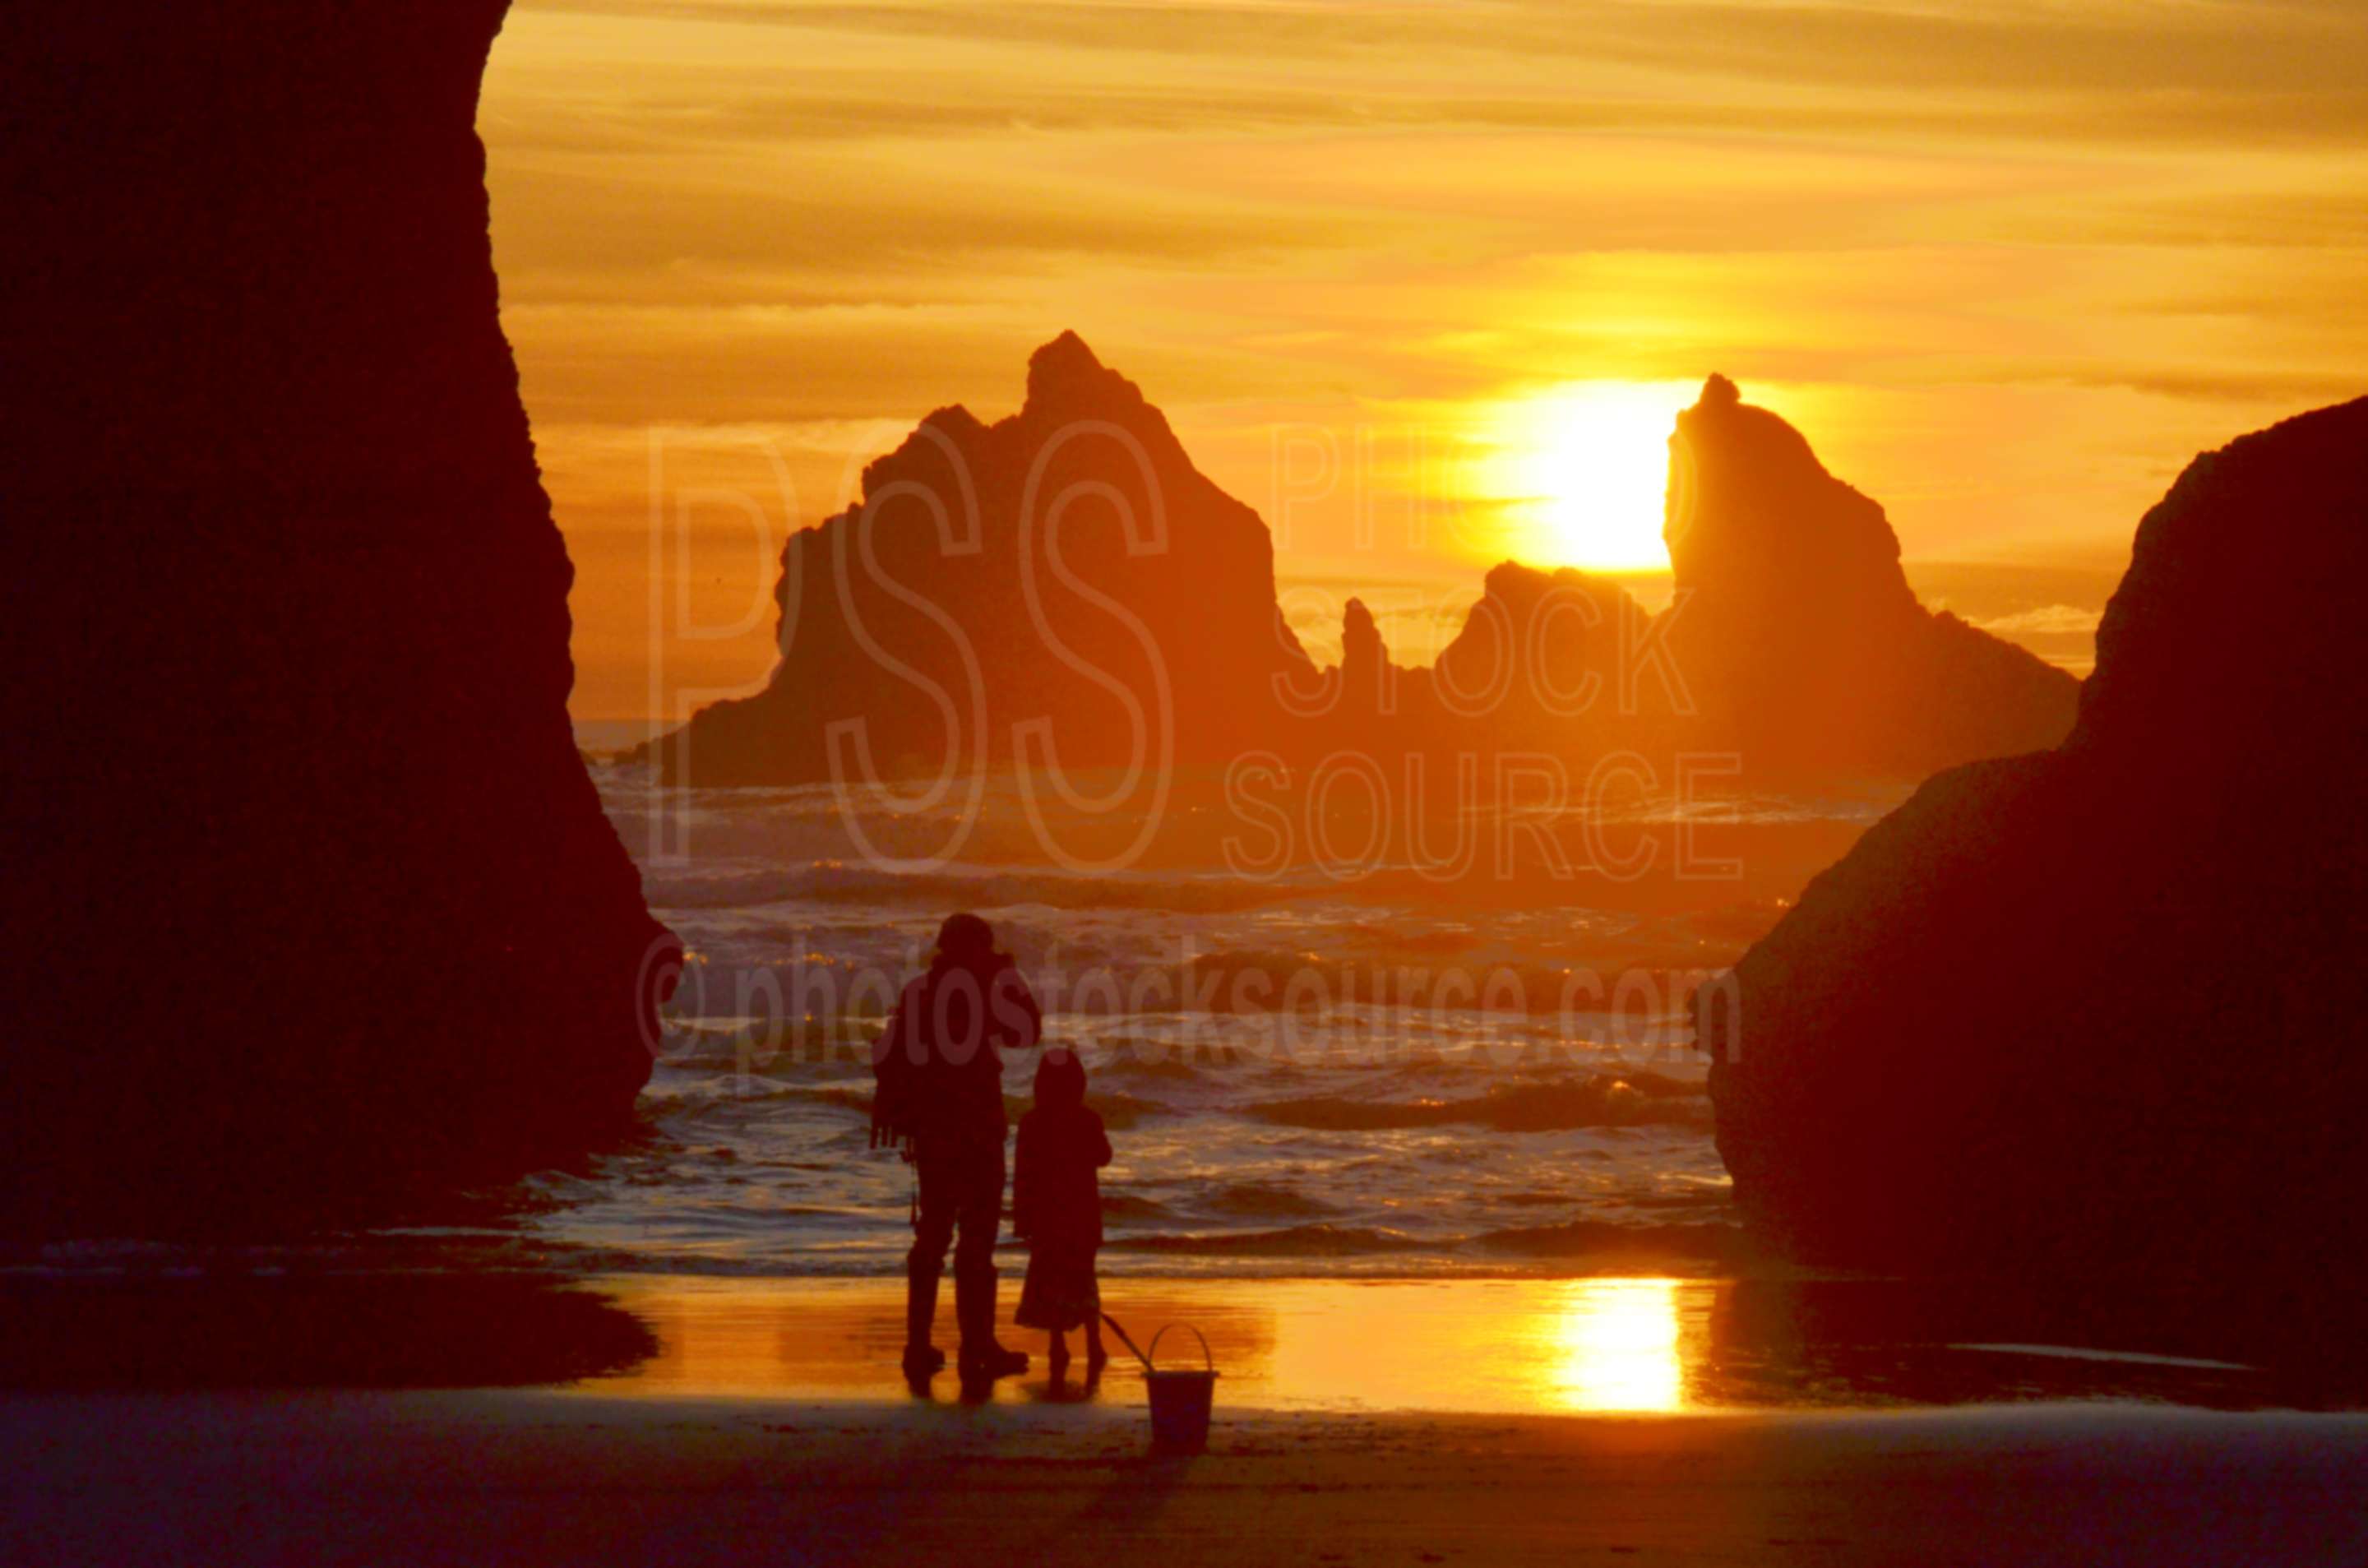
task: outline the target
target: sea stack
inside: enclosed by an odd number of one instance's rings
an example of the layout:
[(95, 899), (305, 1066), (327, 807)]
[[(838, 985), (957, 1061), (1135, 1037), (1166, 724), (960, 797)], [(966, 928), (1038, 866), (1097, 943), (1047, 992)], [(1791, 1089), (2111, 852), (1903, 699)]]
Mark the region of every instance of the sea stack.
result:
[(1798, 1257), (1825, 1264), (2073, 1279), (2112, 1272), (2174, 1283), (2303, 1332), (2318, 1321), (2304, 1312), (2368, 1280), (2368, 1199), (2358, 1132), (2368, 1120), (2368, 1055), (2361, 1048), (2368, 954), (2368, 626), (2355, 591), (2368, 577), (2368, 398), (2293, 419), (2196, 459), (2139, 526), (2130, 569), (2105, 613), (2077, 729), (2059, 749), (1943, 772), (1872, 831), (1738, 964), (1738, 1011), (1697, 1022), (1730, 1052), (1711, 1076), (1721, 1147), (1743, 1210), (1768, 1239)]
[(1665, 531), (1676, 590), (1666, 638), (1701, 712), (1697, 744), (1733, 749), (1752, 777), (1918, 777), (1956, 763), (2052, 746), (2070, 729), (2078, 704), (2078, 682), (2024, 650), (1919, 604), (1903, 575), (1898, 540), (1881, 506), (1827, 472), (1801, 434), (1774, 413), (1746, 403), (1729, 379), (1713, 374), (1673, 435)]
[(1197, 471), (1160, 412), (1070, 332), (1032, 354), (1020, 412), (988, 426), (958, 405), (929, 414), (897, 449), (866, 468), (861, 503), (790, 538), (777, 585), (780, 661), (762, 693), (710, 707), (653, 749), (670, 780), (694, 785), (883, 779), (1029, 759), (1032, 767), (1148, 768), (1223, 761), (1279, 742), (1288, 718), (1284, 687), (1312, 690), (1319, 678), (1280, 614), (1271, 539), (1262, 519)]
[(19, 385), (4, 487), (18, 543), (9, 577), (6, 939), (12, 1028), (0, 1087), (8, 1212), (20, 1226), (247, 1221), (267, 1202), (308, 1207), (512, 1171), (582, 1149), (625, 1123), (649, 1066), (655, 1006), (677, 959), (575, 750), (568, 722), (570, 565), (543, 492), (496, 301), (475, 97), (505, 4), (368, 7), (237, 1), (120, 17), (43, 3), (40, 51), (17, 62), (7, 155), (14, 242), (6, 326)]

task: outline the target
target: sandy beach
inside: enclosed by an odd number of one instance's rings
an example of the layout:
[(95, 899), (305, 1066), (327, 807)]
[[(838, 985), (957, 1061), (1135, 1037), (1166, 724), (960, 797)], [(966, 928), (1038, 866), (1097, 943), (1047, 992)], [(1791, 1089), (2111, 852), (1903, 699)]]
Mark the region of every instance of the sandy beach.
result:
[(1611, 1556), (1687, 1562), (2349, 1563), (2368, 1551), (2368, 1417), (2050, 1405), (1893, 1413), (1621, 1417), (1229, 1413), (1208, 1455), (1185, 1460), (1145, 1458), (1140, 1412), (1121, 1407), (791, 1403), (757, 1399), (656, 1400), (540, 1392), (52, 1395), (10, 1402), (4, 1428), (10, 1561), (32, 1562), (1009, 1562), (1075, 1563), (1559, 1562)]
[[(187, 1388), (103, 1388), (104, 1377), (58, 1375), (0, 1400), (0, 1467), (12, 1562), (1520, 1562), (1625, 1556), (1682, 1562), (2358, 1562), (2368, 1549), (2368, 1415), (2253, 1407), (2240, 1369), (2071, 1346), (1863, 1346), (1864, 1364), (1924, 1358), (1958, 1369), (1926, 1399), (1833, 1375), (1785, 1395), (1769, 1373), (1715, 1364), (1740, 1343), (1710, 1324), (1716, 1281), (1112, 1281), (1109, 1303), (1143, 1323), (1205, 1323), (1224, 1379), (1209, 1453), (1186, 1460), (1150, 1457), (1141, 1376), (1121, 1358), (1097, 1388), (1051, 1383), (1041, 1366), (972, 1403), (946, 1379), (919, 1399), (895, 1381), (894, 1282), (618, 1280), (553, 1293), (601, 1298), (598, 1317), (552, 1315), (527, 1325), (542, 1340), (508, 1375), (481, 1355), (450, 1381), (530, 1377), (556, 1336), (624, 1315), (648, 1330), (640, 1352), (601, 1374), (525, 1387), (368, 1387), (366, 1346), (341, 1377), (334, 1329), (241, 1305), (256, 1333), (233, 1378), (186, 1360)], [(389, 1381), (447, 1381), (414, 1345), (388, 1343)], [(252, 1346), (268, 1341), (305, 1368), (276, 1380)], [(161, 1342), (204, 1312), (151, 1314)], [(408, 1319), (444, 1333), (435, 1308)]]

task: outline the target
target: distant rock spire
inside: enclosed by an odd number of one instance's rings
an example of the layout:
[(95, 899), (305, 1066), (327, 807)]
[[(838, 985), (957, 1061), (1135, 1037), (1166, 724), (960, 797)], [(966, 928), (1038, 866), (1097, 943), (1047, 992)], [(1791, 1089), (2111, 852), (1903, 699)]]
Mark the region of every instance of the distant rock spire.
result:
[(1106, 368), (1076, 332), (1066, 328), (1056, 336), (1031, 353), (1030, 366), (1031, 375), (1074, 369), (1099, 371)]
[(1360, 598), (1351, 597), (1347, 601), (1343, 619), (1343, 644), (1344, 668), (1365, 667), (1386, 659), (1386, 651), (1373, 618)]
[(1372, 616), (1360, 598), (1349, 598), (1343, 614), (1341, 677), (1344, 700), (1360, 709), (1380, 706), (1389, 671), (1387, 650)]
[(1068, 408), (1107, 402), (1121, 388), (1130, 405), (1141, 405), (1141, 395), (1132, 383), (1105, 366), (1075, 331), (1065, 331), (1035, 350), (1030, 358), (1026, 387), (1026, 407), (1030, 411)]

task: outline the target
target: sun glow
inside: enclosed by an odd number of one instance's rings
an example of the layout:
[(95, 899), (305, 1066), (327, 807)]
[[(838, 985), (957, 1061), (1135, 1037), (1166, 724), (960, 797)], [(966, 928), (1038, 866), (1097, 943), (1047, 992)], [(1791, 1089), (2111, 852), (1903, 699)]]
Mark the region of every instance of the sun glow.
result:
[(1573, 1410), (1616, 1412), (1676, 1411), (1684, 1405), (1679, 1281), (1664, 1278), (1587, 1279), (1572, 1282), (1549, 1347), (1550, 1403)]
[(1661, 536), (1669, 438), (1678, 411), (1691, 404), (1699, 388), (1689, 382), (1595, 381), (1565, 385), (1503, 406), (1494, 419), (1500, 465), (1495, 489), (1510, 499), (1511, 544), (1531, 565), (1616, 571), (1667, 571), (1668, 554)]

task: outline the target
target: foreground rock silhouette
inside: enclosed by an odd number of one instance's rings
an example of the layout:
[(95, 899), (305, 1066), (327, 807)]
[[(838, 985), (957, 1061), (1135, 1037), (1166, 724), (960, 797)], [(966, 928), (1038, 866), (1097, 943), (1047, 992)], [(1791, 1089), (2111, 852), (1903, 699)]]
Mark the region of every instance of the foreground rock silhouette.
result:
[[(1225, 764), (1256, 750), (1304, 767), (1326, 756), (1543, 755), (1584, 763), (1618, 748), (1731, 750), (1756, 781), (1918, 777), (1937, 767), (2055, 744), (2073, 722), (2078, 683), (2022, 650), (1918, 603), (1899, 569), (1897, 541), (1880, 507), (1824, 471), (1801, 435), (1713, 376), (1672, 439), (1669, 537), (1679, 601), (1654, 619), (1620, 585), (1579, 571), (1500, 563), (1434, 666), (1396, 665), (1367, 606), (1349, 601), (1338, 667), (1317, 671), (1283, 619), (1266, 525), (1196, 470), (1158, 410), (1070, 333), (1033, 355), (1021, 412), (989, 426), (958, 406), (931, 414), (900, 449), (866, 470), (862, 503), (791, 538), (778, 583), (782, 662), (757, 696), (712, 706), (647, 752), (677, 784), (886, 780), (1055, 756), (1064, 767)], [(1452, 764), (1426, 773), (1434, 792), (1453, 787)]]
[(474, 101), (504, 4), (359, 9), (261, 1), (118, 15), (42, 4), (40, 53), (18, 62), (6, 155), (16, 264), (6, 312), (19, 384), (4, 487), (18, 545), (8, 574), (5, 892), (8, 1051), (0, 1065), (0, 1150), (9, 1213), (40, 1227), (250, 1219), (261, 1205), (309, 1205), (511, 1170), (579, 1149), (625, 1121), (649, 1063), (642, 1039), (672, 951), (575, 751), (567, 719), (570, 566), (545, 499), (496, 303)]
[(1820, 1263), (2066, 1278), (2110, 1270), (2174, 1283), (2287, 1335), (2348, 1335), (2355, 1320), (2305, 1314), (2368, 1277), (2368, 1190), (2358, 1143), (2368, 1104), (2360, 1021), (2368, 1004), (2368, 834), (2360, 807), (2368, 789), (2368, 625), (2355, 600), (2368, 572), (2368, 398), (2301, 416), (2196, 459), (2139, 526), (2130, 569), (2105, 613), (2077, 729), (2059, 749), (1943, 772), (1861, 840), (1740, 962), (1737, 1015), (1699, 1019), (1710, 1039), (1735, 1024), (1735, 1055), (1713, 1070), (1719, 1143), (1747, 1215), (1785, 1251)]

